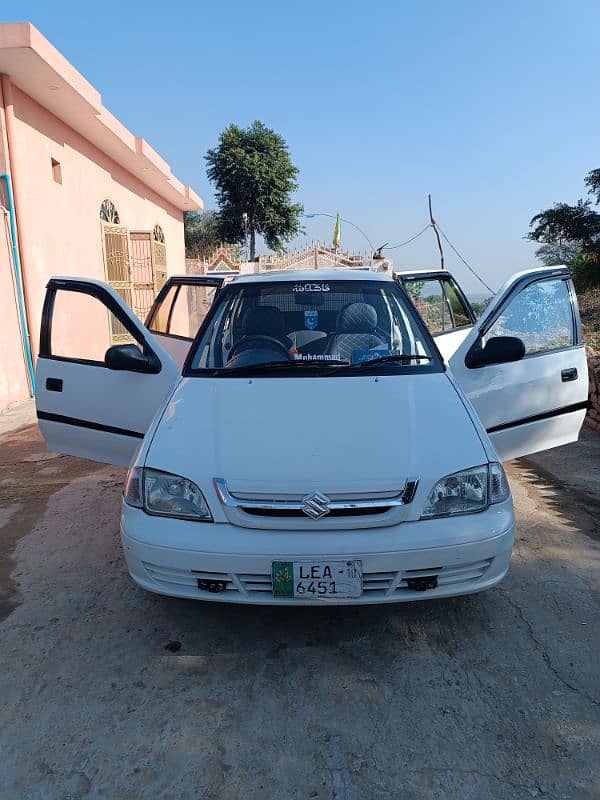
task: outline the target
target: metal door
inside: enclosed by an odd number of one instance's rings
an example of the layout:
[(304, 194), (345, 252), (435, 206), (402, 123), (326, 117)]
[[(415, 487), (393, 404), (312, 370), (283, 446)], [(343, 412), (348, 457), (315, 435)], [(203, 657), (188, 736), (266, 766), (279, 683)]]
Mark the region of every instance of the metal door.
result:
[(132, 282), (132, 309), (141, 320), (145, 319), (153, 303), (157, 289), (155, 279), (151, 233), (134, 231), (130, 233), (131, 278)]

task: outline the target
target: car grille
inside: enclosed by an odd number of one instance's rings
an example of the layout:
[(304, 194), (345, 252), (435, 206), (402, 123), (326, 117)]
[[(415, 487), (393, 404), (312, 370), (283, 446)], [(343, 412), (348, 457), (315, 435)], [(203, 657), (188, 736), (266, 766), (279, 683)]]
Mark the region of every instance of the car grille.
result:
[[(254, 516), (276, 518), (292, 518), (304, 520), (308, 518), (302, 510), (288, 509), (261, 509), (247, 508), (242, 505), (239, 506), (244, 513)], [(388, 512), (390, 507), (383, 504), (370, 508), (334, 509), (328, 513), (327, 518), (366, 516), (379, 514)]]
[[(225, 573), (196, 570), (189, 570), (160, 566), (144, 562), (144, 566), (150, 578), (166, 592), (173, 591), (191, 590), (200, 598), (238, 595), (241, 599), (254, 597), (259, 598), (262, 592), (272, 594), (272, 579), (270, 573)], [(456, 587), (483, 578), (493, 559), (487, 559), (476, 562), (443, 567), (432, 567), (427, 569), (381, 572), (363, 572), (363, 596), (386, 598), (399, 594), (411, 595), (416, 597), (425, 596), (428, 592), (414, 590), (409, 587), (408, 581), (421, 578), (436, 577), (438, 588)], [(198, 588), (198, 580), (217, 581), (225, 585), (224, 591), (217, 594)], [(277, 602), (278, 598), (272, 598)]]
[[(392, 491), (384, 491), (342, 494), (334, 492), (323, 493), (319, 491), (304, 493), (253, 493), (233, 491), (223, 478), (214, 478), (214, 486), (218, 497), (222, 504), (229, 522), (247, 527), (277, 528), (283, 519), (293, 529), (314, 529), (318, 527), (340, 527), (344, 519), (356, 526), (388, 525), (398, 521), (398, 513), (403, 516), (405, 507), (413, 501), (418, 485), (418, 477), (407, 477), (403, 487)], [(392, 511), (397, 512), (395, 521), (389, 516)], [(360, 518), (367, 518), (361, 525)]]

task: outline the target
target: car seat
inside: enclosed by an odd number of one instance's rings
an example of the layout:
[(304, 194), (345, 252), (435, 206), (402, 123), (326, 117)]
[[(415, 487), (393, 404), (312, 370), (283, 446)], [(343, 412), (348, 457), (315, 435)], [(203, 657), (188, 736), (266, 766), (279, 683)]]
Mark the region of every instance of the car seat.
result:
[(385, 344), (384, 340), (375, 333), (378, 321), (377, 313), (374, 307), (370, 304), (362, 302), (356, 302), (343, 306), (338, 315), (336, 325), (336, 331), (332, 336), (328, 344), (327, 353), (350, 361), (354, 350), (368, 350)]
[(247, 309), (243, 314), (241, 328), (242, 333), (240, 338), (252, 336), (270, 336), (282, 342), (288, 349), (292, 346), (292, 342), (285, 333), (284, 315), (279, 309), (274, 306), (259, 306)]

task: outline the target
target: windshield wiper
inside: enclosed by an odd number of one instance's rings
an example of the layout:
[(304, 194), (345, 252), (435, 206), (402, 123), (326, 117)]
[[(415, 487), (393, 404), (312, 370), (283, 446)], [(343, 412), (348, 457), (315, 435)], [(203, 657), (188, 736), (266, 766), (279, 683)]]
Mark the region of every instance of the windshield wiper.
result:
[(430, 356), (417, 354), (391, 354), (381, 355), (374, 358), (359, 362), (351, 365), (351, 369), (359, 369), (363, 367), (375, 365), (380, 363), (411, 360), (424, 360), (431, 361), (434, 359)]
[(315, 367), (316, 366), (325, 367), (330, 365), (337, 366), (343, 365), (346, 366), (350, 364), (347, 360), (335, 359), (294, 359), (286, 360), (265, 362), (229, 368), (225, 367), (215, 372), (220, 376), (226, 376), (243, 372), (259, 372), (263, 370), (268, 372), (291, 367), (297, 367), (298, 365)]

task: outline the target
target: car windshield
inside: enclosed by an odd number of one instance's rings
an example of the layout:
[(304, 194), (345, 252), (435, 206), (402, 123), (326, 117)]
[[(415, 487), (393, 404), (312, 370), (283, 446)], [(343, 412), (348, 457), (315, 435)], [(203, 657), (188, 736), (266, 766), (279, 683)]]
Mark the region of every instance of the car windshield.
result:
[(347, 374), (372, 369), (383, 374), (396, 371), (438, 371), (440, 365), (429, 335), (402, 290), (393, 282), (362, 280), (314, 280), (267, 280), (233, 283), (221, 292), (189, 356), (186, 374), (207, 374), (226, 377), (246, 373), (254, 375)]

